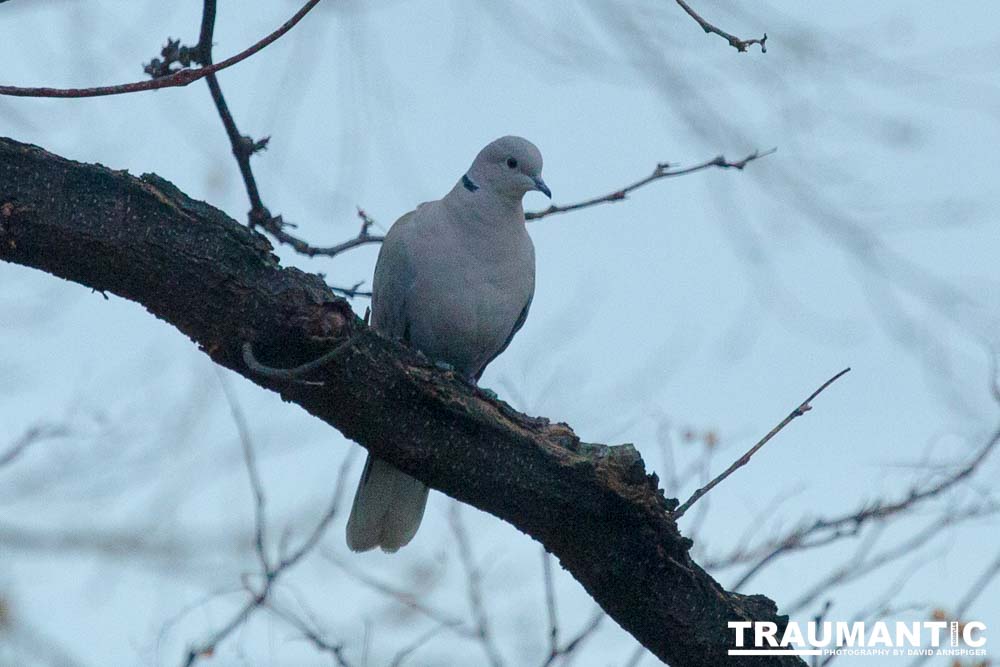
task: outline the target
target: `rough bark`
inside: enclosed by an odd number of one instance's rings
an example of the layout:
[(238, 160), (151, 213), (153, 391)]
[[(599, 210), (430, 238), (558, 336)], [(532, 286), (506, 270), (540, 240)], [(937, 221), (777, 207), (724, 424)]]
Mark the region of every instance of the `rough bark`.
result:
[[(609, 446), (581, 442), (568, 426), (522, 415), (363, 325), (346, 302), (332, 293), (320, 277), (280, 265), (266, 239), (207, 204), (190, 199), (170, 183), (154, 175), (135, 176), (96, 165), (76, 163), (31, 146), (0, 137), (0, 259), (32, 267), (138, 303), (185, 334), (216, 362), (296, 403), (385, 460), (439, 490), (505, 520), (543, 544), (615, 620), (658, 657), (676, 667), (732, 665), (804, 665), (797, 657), (729, 657), (733, 636), (726, 621), (747, 620), (785, 622), (770, 599), (727, 592), (689, 556), (690, 540), (681, 536), (670, 514), (677, 501), (665, 498), (654, 475), (647, 475), (641, 457), (631, 445)], [(308, 378), (326, 383), (320, 387), (279, 381), (253, 374), (242, 361), (241, 345), (251, 341), (259, 359), (272, 366), (290, 367), (313, 359), (347, 338), (343, 353)]]

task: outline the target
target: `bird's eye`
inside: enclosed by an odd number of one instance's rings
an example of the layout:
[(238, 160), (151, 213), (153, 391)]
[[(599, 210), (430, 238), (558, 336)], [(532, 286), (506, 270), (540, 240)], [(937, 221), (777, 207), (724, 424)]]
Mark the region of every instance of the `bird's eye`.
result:
[(507, 166), (511, 169), (513, 169), (517, 168), (518, 164), (517, 160), (511, 157), (509, 158), (508, 158), (506, 162)]

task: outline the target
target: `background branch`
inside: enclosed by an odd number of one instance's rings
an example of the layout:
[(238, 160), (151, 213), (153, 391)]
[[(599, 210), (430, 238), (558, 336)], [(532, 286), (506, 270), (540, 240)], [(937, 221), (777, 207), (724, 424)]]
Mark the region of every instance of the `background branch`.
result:
[(243, 51), (216, 64), (211, 64), (195, 69), (183, 69), (149, 80), (116, 85), (86, 88), (68, 88), (0, 86), (0, 95), (24, 97), (71, 98), (82, 98), (125, 94), (171, 87), (185, 86), (236, 64), (254, 55), (278, 39), (290, 30), (311, 10), (318, 4), (320, 0), (308, 0), (291, 18), (274, 31)]
[(494, 641), (490, 627), (489, 617), (485, 607), (483, 596), (482, 572), (475, 560), (468, 534), (461, 516), (461, 504), (452, 501), (449, 516), (449, 520), (458, 548), (459, 558), (466, 576), (466, 584), (469, 603), (475, 623), (476, 633), (488, 661), (494, 667), (502, 667), (504, 662)]
[(790, 423), (795, 419), (801, 416), (811, 409), (811, 402), (821, 393), (835, 381), (851, 370), (847, 367), (825, 382), (768, 433), (723, 472), (704, 486), (695, 491), (690, 498), (677, 508), (673, 513), (675, 519), (680, 518), (697, 501), (738, 469), (746, 465), (754, 454)]
[(710, 168), (732, 169), (743, 170), (751, 161), (773, 154), (777, 149), (773, 148), (763, 152), (755, 151), (741, 160), (735, 161), (729, 161), (722, 155), (693, 166), (684, 168), (676, 167), (668, 163), (659, 163), (650, 175), (611, 193), (568, 205), (551, 205), (546, 209), (540, 211), (524, 213), (527, 221), (536, 220), (555, 214), (569, 212), (602, 204), (618, 202), (623, 200), (632, 192), (661, 179), (679, 176), (693, 173)]
[(746, 40), (741, 39), (722, 30), (704, 19), (684, 0), (675, 0), (680, 7), (692, 18), (693, 18), (706, 33), (715, 34), (721, 37), (740, 52), (746, 52), (749, 46), (755, 44), (759, 45), (762, 53), (766, 53), (766, 46), (767, 34), (765, 33), (762, 38)]
[(230, 619), (206, 639), (190, 647), (183, 662), (185, 667), (196, 664), (201, 658), (213, 655), (216, 647), (242, 625), (260, 608), (268, 608), (272, 613), (297, 629), (320, 650), (331, 654), (339, 666), (348, 667), (340, 645), (328, 642), (296, 616), (274, 605), (270, 600), (272, 592), (279, 579), (315, 548), (338, 512), (342, 502), (347, 473), (353, 460), (352, 454), (345, 457), (338, 474), (332, 499), (313, 530), (302, 544), (289, 555), (279, 558), (275, 565), (269, 557), (267, 539), (268, 530), (265, 509), (265, 493), (248, 427), (243, 412), (225, 381), (219, 376), (237, 430), (254, 500), (254, 544), (260, 567), (260, 586), (256, 590), (247, 582), (248, 599)]

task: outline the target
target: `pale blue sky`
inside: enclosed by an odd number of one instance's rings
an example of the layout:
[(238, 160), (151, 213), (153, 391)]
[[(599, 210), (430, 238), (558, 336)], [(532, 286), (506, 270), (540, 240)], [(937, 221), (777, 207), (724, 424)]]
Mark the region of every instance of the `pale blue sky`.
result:
[[(585, 440), (635, 443), (652, 470), (664, 465), (657, 433), (661, 425), (717, 431), (723, 439), (710, 467), (718, 472), (831, 374), (850, 364), (854, 369), (751, 463), (710, 495), (698, 546), (717, 556), (749, 530), (772, 531), (809, 516), (837, 514), (910, 488), (918, 461), (962, 462), (995, 426), (985, 345), (997, 346), (999, 92), (995, 59), (1000, 33), (988, 2), (696, 3), (702, 14), (744, 38), (768, 32), (768, 53), (740, 53), (703, 32), (670, 1), (582, 3), (328, 2), (283, 39), (220, 77), (241, 131), (273, 140), (254, 164), (266, 204), (317, 245), (354, 235), (359, 204), (385, 227), (417, 203), (445, 194), (486, 141), (511, 132), (531, 138), (545, 154), (545, 177), (558, 204), (602, 194), (647, 174), (660, 160), (690, 164), (723, 153), (732, 158), (775, 146), (779, 152), (739, 172), (706, 172), (653, 185), (624, 202), (530, 224), (538, 256), (538, 286), (530, 319), (509, 349), (483, 379), (520, 409), (569, 422)], [(233, 425), (212, 364), (182, 335), (131, 304), (22, 268), (0, 263), (0, 446), (38, 420), (67, 419), (82, 436), (41, 445), (0, 475), (0, 523), (37, 530), (130, 531), (171, 539), (205, 539), (214, 545), (189, 566), (3, 547), (0, 587), (20, 620), (52, 637), (87, 664), (177, 664), (185, 646), (226, 620), (235, 595), (200, 603), (212, 591), (236, 587), (254, 562), (232, 558), (223, 541), (250, 531), (252, 506)], [(160, 175), (242, 220), (249, 205), (204, 85), (77, 102), (0, 98), (0, 133), (71, 158)], [(83, 86), (132, 81), (168, 36), (195, 41), (201, 3), (13, 2), (1, 6), (3, 84)], [(299, 409), (229, 373), (260, 452), (275, 534), (290, 521), (300, 535), (322, 508), (343, 457), (357, 447)], [(546, 643), (539, 546), (501, 521), (466, 507), (500, 645), (510, 664), (539, 663)], [(995, 517), (951, 528), (918, 552), (805, 608), (805, 620), (831, 597), (830, 618), (845, 620), (906, 574), (897, 603), (953, 604), (1000, 548)], [(329, 636), (360, 657), (366, 618), (373, 620), (369, 664), (383, 664), (424, 629), (318, 554), (293, 574), (279, 596), (290, 607), (304, 600)], [(324, 542), (326, 551), (390, 582), (437, 579), (430, 598), (440, 607), (465, 616), (465, 592), (447, 522), (448, 500), (434, 493), (424, 525), (413, 544), (396, 556), (347, 554), (339, 519)], [(223, 646), (211, 664), (328, 664), (285, 626), (264, 614)], [(783, 560), (747, 587), (789, 605), (868, 538)], [(216, 57), (237, 52), (291, 15), (295, 2), (261, 3), (253, 14), (223, 1), (216, 31)], [(282, 259), (343, 285), (371, 277), (375, 247), (331, 260), (309, 260), (279, 247)], [(577, 659), (579, 665), (622, 665), (635, 643), (609, 620)], [(444, 634), (417, 654), (414, 665), (479, 661), (477, 645)], [(565, 635), (588, 619), (592, 605), (575, 581), (561, 571), (557, 583)], [(899, 543), (941, 516), (942, 502), (889, 529), (877, 549)], [(994, 582), (969, 614), (1000, 629), (1000, 582)], [(954, 503), (986, 496), (998, 471), (992, 461)], [(757, 513), (788, 496), (763, 523)], [(678, 444), (679, 457), (689, 461), (696, 446)], [(543, 207), (545, 199), (532, 193), (525, 206)], [(700, 481), (685, 479), (683, 496)], [(718, 573), (725, 585), (738, 571)]]

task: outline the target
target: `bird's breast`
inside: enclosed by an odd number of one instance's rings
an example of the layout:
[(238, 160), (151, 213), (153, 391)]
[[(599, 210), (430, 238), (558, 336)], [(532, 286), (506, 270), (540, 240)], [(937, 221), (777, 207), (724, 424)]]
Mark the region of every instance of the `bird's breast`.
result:
[(533, 290), (534, 272), (533, 261), (489, 261), (462, 254), (448, 256), (440, 264), (418, 267), (418, 276), (411, 294), (412, 305), (410, 309), (411, 344), (432, 358), (448, 363), (463, 375), (473, 375), (503, 347)]

